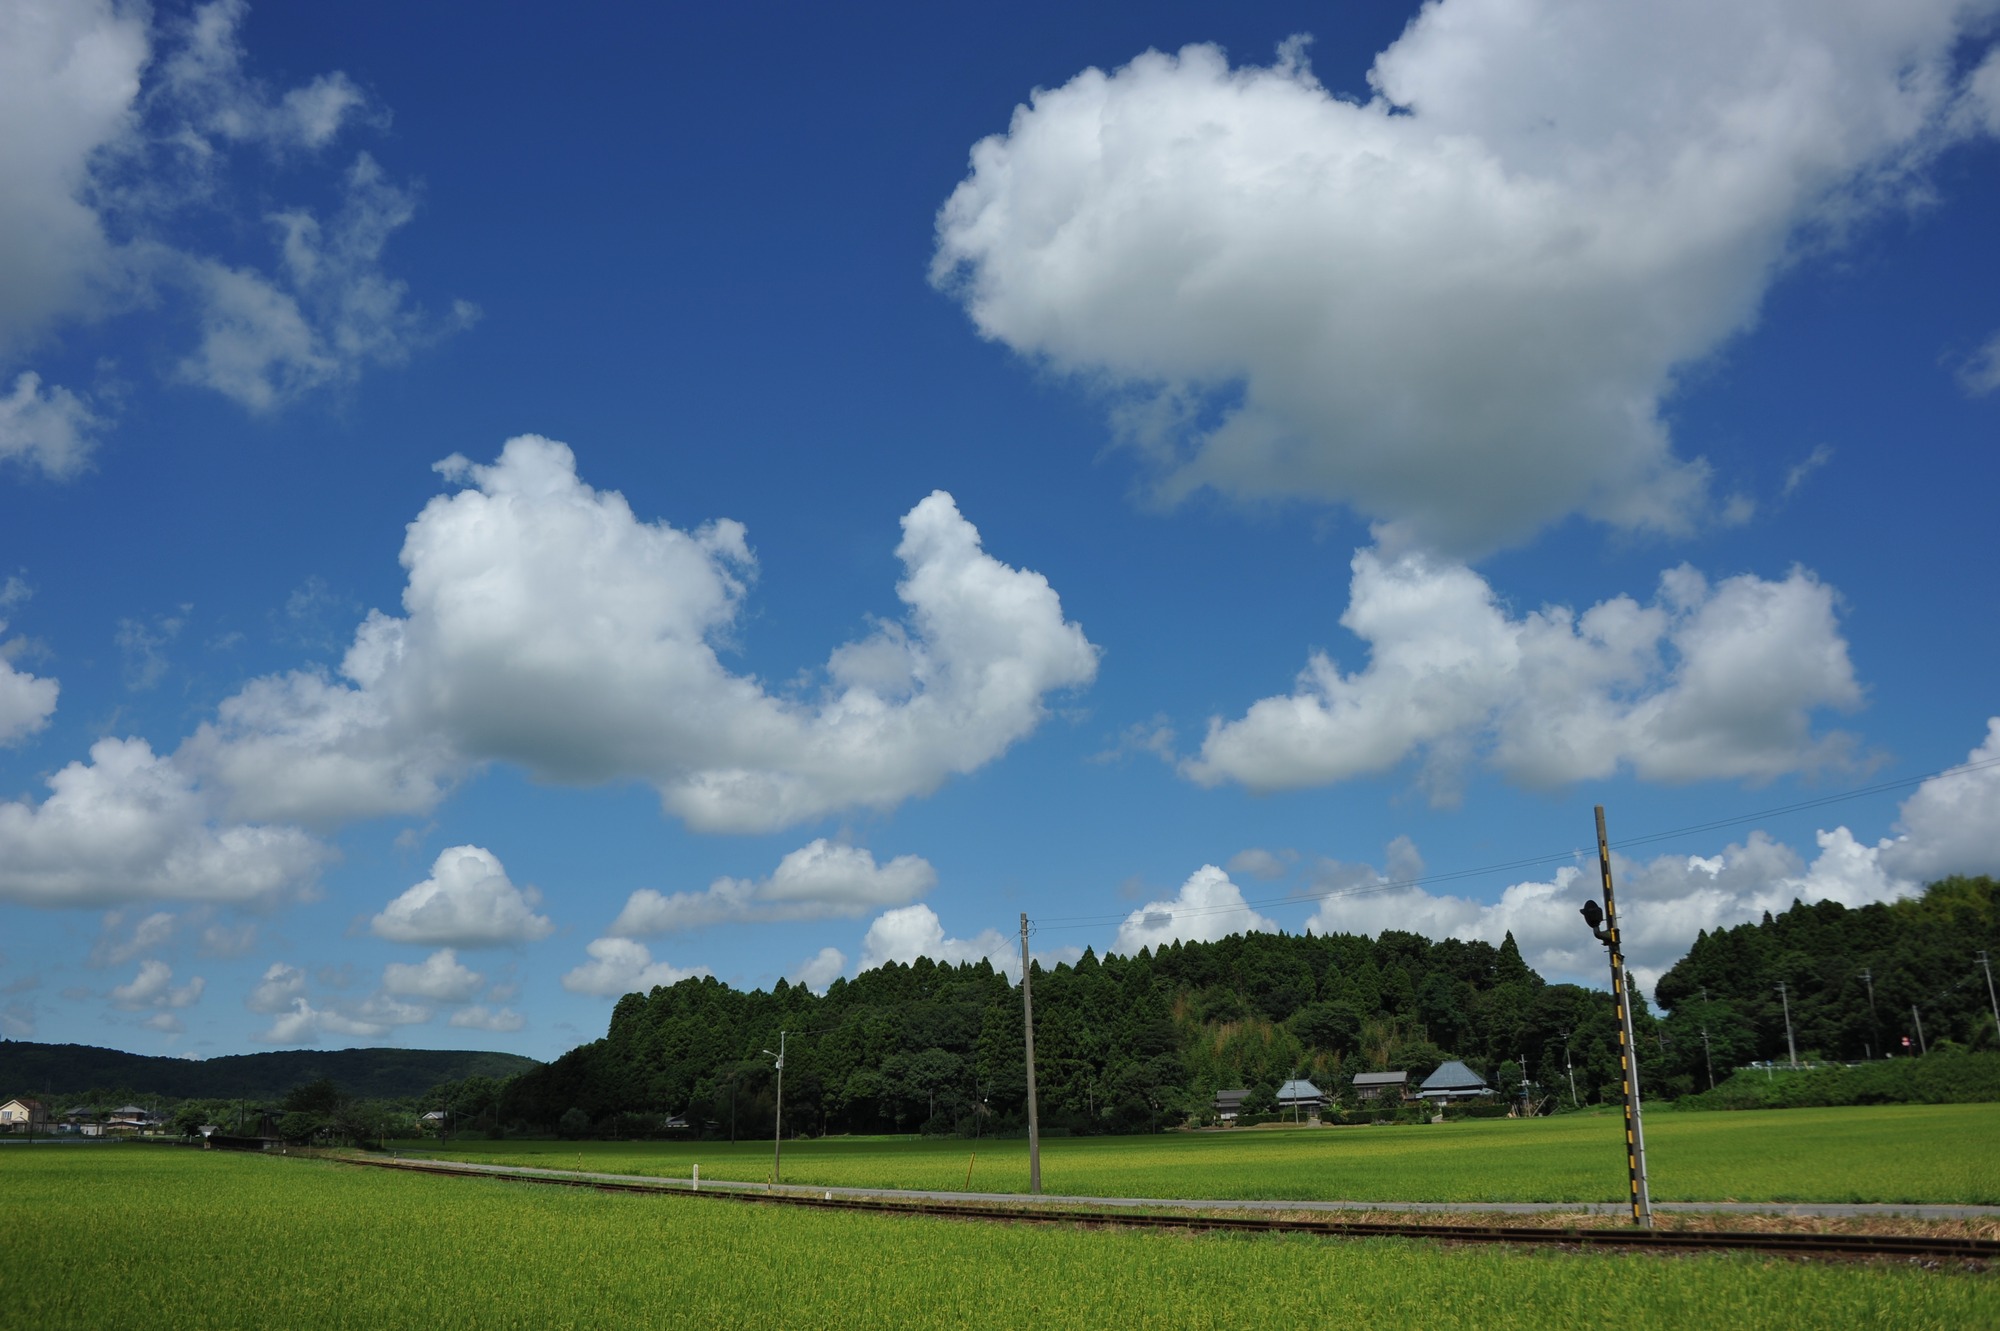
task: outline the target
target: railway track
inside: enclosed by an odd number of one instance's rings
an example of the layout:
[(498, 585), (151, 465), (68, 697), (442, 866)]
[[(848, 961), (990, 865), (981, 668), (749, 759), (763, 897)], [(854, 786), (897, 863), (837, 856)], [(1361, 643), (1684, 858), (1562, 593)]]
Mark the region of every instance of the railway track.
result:
[(1986, 1266), (2000, 1259), (2000, 1240), (1950, 1236), (1574, 1227), (1566, 1228), (1440, 1223), (1349, 1221), (1335, 1219), (1168, 1214), (1041, 1207), (1028, 1203), (1003, 1205), (749, 1191), (721, 1184), (698, 1192), (687, 1187), (565, 1175), (462, 1168), (431, 1162), (341, 1158), (343, 1163), (417, 1173), (728, 1202), (1003, 1222), (1213, 1232), (1313, 1234), (1328, 1237), (1403, 1237), (1455, 1243), (1497, 1243), (1542, 1247), (1632, 1250), (1761, 1252), (1833, 1259), (1879, 1258)]

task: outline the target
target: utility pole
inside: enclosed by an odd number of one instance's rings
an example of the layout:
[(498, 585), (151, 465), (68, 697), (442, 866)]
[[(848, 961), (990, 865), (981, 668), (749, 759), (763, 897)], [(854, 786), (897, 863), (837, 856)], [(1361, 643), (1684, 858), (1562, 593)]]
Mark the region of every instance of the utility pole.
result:
[(1031, 963), (1029, 953), (1029, 921), (1024, 911), (1020, 916), (1020, 932), (1022, 963), (1022, 985), (1024, 1009), (1024, 1036), (1027, 1088), (1030, 1194), (1039, 1195), (1041, 1191), (1038, 1118), (1034, 1047), (1034, 1030), (1031, 993)]
[(1613, 992), (1619, 1019), (1619, 1053), (1623, 1086), (1627, 1153), (1633, 1223), (1650, 1229), (1652, 1220), (1646, 1163), (1635, 1035), (1616, 911), (1603, 806), (1596, 806), (1595, 813), (1603, 899), (1603, 907), (1588, 899), (1580, 911), (1592, 932), (1609, 950)]
[(1984, 972), (1989, 990), (1989, 999), (1993, 1007), (1996, 1025), (1996, 1037), (2000, 1039), (2000, 997), (1996, 997), (1994, 984), (1987, 952), (1983, 950), (1977, 954), (1977, 958)]
[[(1880, 1035), (1878, 1018), (1872, 984), (1872, 969), (1864, 968), (1861, 973), (1866, 985), (1871, 1018), (1871, 1037)], [(1868, 1049), (1872, 1058), (1872, 1048), (1869, 1044), (1864, 1045)], [(1889, 1056), (1885, 1050), (1885, 1057)]]
[(777, 1074), (776, 1095), (776, 1113), (774, 1119), (774, 1162), (773, 1181), (775, 1185), (782, 1182), (781, 1168), (782, 1118), (782, 1080), (785, 1061), (786, 1032), (781, 1030), (780, 1050), (775, 1053), (766, 1049), (761, 1052), (774, 1057)]
[(1701, 1034), (1703, 1042), (1709, 1089), (1713, 1090), (1715, 1085), (1713, 1076), (1712, 1053), (1710, 1042), (1709, 1033), (1704, 1025), (1701, 1029)]
[(1912, 1003), (1912, 1014), (1918, 1037), (1920, 1054), (1927, 1055), (1927, 1044), (1925, 1040), (1917, 1005)]
[(1570, 1031), (1564, 1031), (1563, 1036), (1565, 1047), (1565, 1069), (1572, 1094), (1572, 1103), (1574, 1109), (1581, 1106), (1576, 1092), (1570, 1046)]
[(1798, 1065), (1791, 1023), (1790, 1024), (1788, 998), (1785, 982), (1780, 982), (1777, 986), (1783, 1005), (1790, 1067), (1796, 1070)]

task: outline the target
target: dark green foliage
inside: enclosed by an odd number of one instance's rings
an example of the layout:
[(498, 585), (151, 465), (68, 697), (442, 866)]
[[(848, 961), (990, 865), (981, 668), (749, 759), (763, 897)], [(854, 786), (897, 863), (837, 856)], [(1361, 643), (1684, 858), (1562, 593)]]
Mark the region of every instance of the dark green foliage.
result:
[[(1916, 1052), (1920, 1046), (1911, 1006), (1920, 1012), (1924, 1037), (1933, 1048), (1946, 1039), (1977, 1050), (1999, 1048), (1986, 981), (1975, 957), (1982, 949), (2000, 957), (2000, 883), (1989, 877), (1952, 877), (1932, 884), (1919, 897), (1850, 909), (1832, 901), (1795, 905), (1774, 918), (1701, 935), (1686, 956), (1661, 978), (1655, 993), (1672, 1015), (1661, 1025), (1668, 1084), (1684, 1092), (1705, 1091), (1711, 1058), (1718, 1082), (1738, 1065), (1754, 1060), (1788, 1061), (1784, 1002), (1789, 1001), (1793, 1041), (1800, 1059), (1864, 1060)], [(1708, 1058), (1704, 1057), (1702, 1029), (1708, 1032)]]
[[(1447, 1059), (1461, 1058), (1490, 1079), (1505, 1060), (1519, 1060), (1545, 1096), (1561, 1081), (1566, 1032), (1584, 1103), (1616, 1091), (1614, 1007), (1603, 993), (1545, 982), (1525, 965), (1510, 937), (1500, 947), (1391, 931), (1380, 938), (1252, 934), (1103, 958), (1088, 950), (1075, 964), (1035, 970), (1038, 1099), (1045, 1132), (1141, 1132), (1174, 1126), (1207, 1112), (1217, 1089), (1250, 1088), (1254, 1114), (1284, 1079), (1305, 1076), (1335, 1098), (1345, 1095), (1356, 1072), (1407, 1068), (1418, 1081)], [(954, 965), (919, 960), (836, 981), (823, 996), (783, 983), (769, 992), (740, 992), (710, 977), (693, 978), (619, 1000), (605, 1036), (507, 1084), (495, 1113), (501, 1121), (551, 1128), (573, 1107), (599, 1126), (621, 1113), (682, 1114), (716, 1137), (756, 1138), (772, 1132), (777, 1092), (770, 1059), (759, 1054), (789, 1031), (783, 1108), (786, 1128), (803, 1134), (901, 1132), (1007, 1135), (1024, 1122), (1026, 1088), (1019, 988), (985, 962)]]
[(111, 1103), (148, 1097), (277, 1100), (297, 1085), (325, 1076), (348, 1095), (370, 1098), (416, 1097), (442, 1081), (478, 1076), (502, 1081), (539, 1066), (534, 1060), (506, 1053), (392, 1049), (302, 1050), (219, 1057), (201, 1061), (138, 1055), (82, 1045), (0, 1041), (0, 1087), (29, 1087), (60, 1100), (87, 1097)]

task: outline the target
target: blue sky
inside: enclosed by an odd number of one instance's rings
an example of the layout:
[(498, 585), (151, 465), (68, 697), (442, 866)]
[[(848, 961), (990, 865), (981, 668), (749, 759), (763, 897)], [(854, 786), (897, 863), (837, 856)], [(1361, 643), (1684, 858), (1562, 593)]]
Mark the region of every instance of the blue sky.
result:
[(599, 1034), (618, 993), (704, 970), (739, 986), (810, 982), (919, 954), (1013, 965), (1021, 912), (1044, 959), (1263, 927), (1516, 939), (1544, 974), (1598, 984), (1602, 957), (1573, 914), (1589, 884), (1593, 804), (1607, 806), (1635, 963), (1650, 980), (1696, 935), (1802, 899), (1889, 900), (1947, 872), (2000, 872), (1999, 623), (1991, 532), (2000, 405), (2000, 70), (1993, 4), (1512, 4), (1075, 8), (496, 12), (485, 6), (0, 4), (0, 1031), (191, 1057), (319, 1043), (505, 1048), (545, 1058)]

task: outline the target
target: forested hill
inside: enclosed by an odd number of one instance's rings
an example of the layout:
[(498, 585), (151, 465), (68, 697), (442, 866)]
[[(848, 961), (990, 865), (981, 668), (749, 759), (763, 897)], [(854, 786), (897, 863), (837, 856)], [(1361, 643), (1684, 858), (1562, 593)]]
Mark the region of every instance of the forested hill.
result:
[(1719, 1066), (1757, 1059), (1788, 1059), (1784, 1009), (1788, 1002), (1797, 1054), (1849, 1060), (1919, 1049), (1918, 1018), (1924, 1043), (1935, 1049), (1942, 1041), (1993, 1049), (1996, 1035), (1991, 997), (1977, 955), (1983, 950), (2000, 963), (2000, 881), (1983, 877), (1951, 877), (1932, 884), (1917, 898), (1850, 909), (1831, 901), (1799, 905), (1756, 923), (1704, 934), (1655, 987), (1659, 1002), (1674, 1013), (1667, 1025), (1683, 1041), (1696, 1041), (1705, 1025)]
[[(1267, 1097), (1283, 1079), (1302, 1074), (1327, 1089), (1344, 1087), (1359, 1070), (1406, 1069), (1421, 1078), (1448, 1057), (1462, 1058), (1498, 1084), (1519, 1076), (1518, 1059), (1545, 1088), (1567, 1087), (1564, 1034), (1568, 1031), (1578, 1093), (1587, 1102), (1615, 1084), (1614, 1008), (1604, 993), (1547, 983), (1524, 963), (1510, 936), (1500, 947), (1391, 932), (1378, 937), (1249, 934), (1124, 957), (1085, 955), (1075, 964), (1035, 970), (1034, 990), (1039, 1101), (1043, 1125), (1080, 1131), (1140, 1130), (1206, 1108), (1215, 1090), (1245, 1086)], [(834, 982), (824, 996), (781, 982), (771, 991), (741, 992), (708, 977), (621, 998), (606, 1036), (514, 1081), (501, 1110), (509, 1120), (551, 1125), (572, 1107), (598, 1123), (619, 1113), (684, 1113), (750, 1134), (770, 1131), (774, 1082), (769, 1050), (786, 1031), (785, 1120), (806, 1132), (966, 1129), (975, 1116), (988, 1128), (1018, 1121), (1026, 1100), (1020, 990), (985, 962), (943, 966), (921, 959)]]
[(114, 1090), (135, 1097), (276, 1099), (295, 1086), (326, 1077), (351, 1097), (392, 1099), (419, 1096), (438, 1083), (476, 1076), (505, 1079), (541, 1066), (533, 1059), (505, 1053), (398, 1049), (297, 1050), (217, 1057), (201, 1061), (141, 1055), (82, 1045), (0, 1041), (0, 1097), (23, 1094), (61, 1099)]

